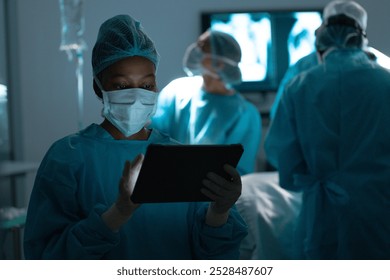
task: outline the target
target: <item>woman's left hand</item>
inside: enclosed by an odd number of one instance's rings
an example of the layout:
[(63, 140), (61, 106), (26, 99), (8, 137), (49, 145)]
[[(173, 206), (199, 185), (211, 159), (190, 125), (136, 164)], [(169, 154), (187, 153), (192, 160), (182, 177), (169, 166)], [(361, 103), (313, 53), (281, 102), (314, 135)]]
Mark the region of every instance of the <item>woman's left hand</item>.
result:
[(202, 181), (205, 187), (201, 189), (201, 192), (213, 201), (210, 206), (212, 211), (216, 214), (224, 214), (228, 213), (230, 209), (235, 203), (241, 195), (242, 187), (241, 179), (240, 175), (237, 170), (233, 167), (225, 163), (224, 169), (230, 178), (230, 180), (223, 177), (212, 172), (207, 174), (207, 178)]

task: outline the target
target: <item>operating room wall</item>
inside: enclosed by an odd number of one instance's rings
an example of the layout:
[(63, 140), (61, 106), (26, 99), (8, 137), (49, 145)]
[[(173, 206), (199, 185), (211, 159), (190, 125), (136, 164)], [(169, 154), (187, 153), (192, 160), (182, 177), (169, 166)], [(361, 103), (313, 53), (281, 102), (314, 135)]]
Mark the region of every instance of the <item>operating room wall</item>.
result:
[[(12, 104), (12, 123), (14, 146), (14, 158), (19, 160), (40, 161), (49, 147), (55, 140), (78, 130), (78, 119), (76, 65), (74, 61), (69, 61), (66, 54), (59, 50), (61, 33), (59, 4), (57, 0), (9, 0), (10, 44), (10, 64), (8, 68), (11, 77), (9, 85)], [(183, 75), (181, 64), (182, 55), (187, 45), (194, 41), (200, 33), (200, 12), (214, 10), (257, 9), (321, 8), (327, 4), (328, 0), (273, 0), (265, 1), (243, 0), (196, 0), (192, 1), (162, 0), (84, 0), (85, 29), (84, 38), (88, 47), (83, 54), (85, 62), (83, 73), (84, 77), (84, 115), (82, 120), (85, 127), (92, 122), (100, 123), (102, 119), (100, 115), (101, 103), (95, 96), (92, 89), (92, 71), (90, 63), (92, 49), (100, 24), (107, 18), (120, 13), (128, 13), (141, 21), (147, 33), (153, 38), (161, 56), (161, 60), (158, 72), (158, 81), (160, 89), (171, 80)], [(371, 45), (385, 53), (390, 55), (390, 38), (384, 31), (384, 27), (388, 25), (388, 11), (390, 11), (390, 1), (376, 0), (363, 0), (359, 1), (368, 11), (368, 34)], [(33, 178), (30, 178), (25, 196), (27, 201)]]

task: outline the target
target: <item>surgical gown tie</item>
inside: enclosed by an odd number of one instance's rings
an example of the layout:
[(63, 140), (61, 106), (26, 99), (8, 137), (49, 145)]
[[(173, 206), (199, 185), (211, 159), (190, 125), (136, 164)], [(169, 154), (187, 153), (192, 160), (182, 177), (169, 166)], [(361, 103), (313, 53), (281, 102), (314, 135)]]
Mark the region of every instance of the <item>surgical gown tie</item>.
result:
[(338, 235), (337, 229), (338, 220), (338, 213), (337, 209), (348, 204), (349, 196), (347, 192), (340, 186), (331, 180), (331, 176), (327, 179), (319, 179), (312, 175), (299, 175), (294, 175), (294, 185), (301, 187), (304, 191), (303, 196), (303, 202), (297, 225), (294, 239), (296, 248), (295, 251), (297, 259), (329, 259), (333, 257), (331, 255), (337, 245)]

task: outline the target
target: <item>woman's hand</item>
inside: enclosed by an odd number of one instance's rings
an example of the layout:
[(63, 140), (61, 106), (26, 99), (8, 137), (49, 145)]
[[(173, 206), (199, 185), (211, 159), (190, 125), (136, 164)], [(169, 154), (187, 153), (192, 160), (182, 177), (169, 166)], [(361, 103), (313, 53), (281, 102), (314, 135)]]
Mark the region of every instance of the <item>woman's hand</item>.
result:
[(220, 176), (214, 173), (207, 174), (207, 178), (203, 181), (205, 188), (201, 189), (202, 193), (212, 200), (214, 202), (211, 202), (206, 216), (206, 224), (213, 226), (218, 226), (223, 225), (227, 221), (229, 214), (229, 210), (235, 203), (241, 195), (242, 187), (241, 179), (240, 175), (237, 170), (233, 167), (226, 164), (224, 167), (224, 169), (229, 176), (230, 180)]
[(132, 202), (131, 197), (136, 182), (143, 162), (144, 157), (141, 153), (132, 162), (126, 161), (123, 171), (119, 186), (119, 195), (115, 205), (121, 213), (122, 215), (131, 217), (130, 216), (139, 205)]
[(129, 219), (134, 212), (140, 205), (132, 202), (131, 197), (133, 190), (139, 174), (139, 172), (143, 162), (144, 157), (141, 153), (131, 162), (126, 160), (123, 170), (119, 185), (119, 194), (117, 200), (106, 212), (102, 214), (102, 218), (108, 227), (114, 231), (118, 231), (121, 226)]

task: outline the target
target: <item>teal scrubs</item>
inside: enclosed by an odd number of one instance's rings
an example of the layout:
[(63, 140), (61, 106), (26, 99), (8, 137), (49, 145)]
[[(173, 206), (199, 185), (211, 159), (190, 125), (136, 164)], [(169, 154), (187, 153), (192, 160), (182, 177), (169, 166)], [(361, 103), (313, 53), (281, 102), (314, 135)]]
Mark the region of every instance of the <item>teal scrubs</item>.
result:
[(205, 224), (205, 216), (208, 203), (186, 203), (142, 204), (128, 221), (118, 232), (111, 231), (101, 219), (101, 214), (114, 204), (118, 195), (118, 186), (125, 161), (132, 160), (140, 153), (145, 153), (147, 146), (152, 143), (177, 143), (154, 129), (147, 141), (125, 140), (114, 140), (111, 135), (98, 125), (92, 124), (84, 130), (64, 138), (53, 144), (43, 159), (37, 174), (28, 209), (24, 238), (25, 259), (238, 259), (240, 241), (247, 233), (246, 225), (234, 207), (231, 211), (227, 223), (220, 227), (210, 227)]
[(265, 141), (265, 149), (268, 161), (278, 169), (281, 187), (295, 191), (303, 191), (302, 206), (300, 212), (299, 225), (296, 230), (295, 252), (296, 258), (313, 259), (390, 259), (390, 109), (390, 72), (369, 59), (362, 50), (333, 50), (325, 58), (323, 63), (300, 75), (286, 88)]
[(300, 59), (294, 64), (288, 68), (280, 83), (272, 106), (270, 110), (270, 118), (273, 119), (275, 115), (276, 111), (285, 88), (292, 79), (296, 76), (304, 71), (308, 70), (315, 66), (319, 64), (317, 51), (316, 53), (316, 51), (305, 56)]
[(237, 93), (229, 96), (207, 93), (202, 89), (203, 79), (199, 76), (193, 77), (185, 77), (174, 80), (163, 89), (159, 95), (157, 111), (152, 120), (152, 126), (169, 135), (176, 140), (185, 144), (234, 144), (239, 143), (243, 145), (244, 149), (244, 153), (236, 169), (243, 175), (254, 172), (256, 168), (256, 161), (258, 152), (261, 142), (261, 132), (262, 128), (261, 119), (258, 109), (250, 102), (245, 99), (241, 94)]

